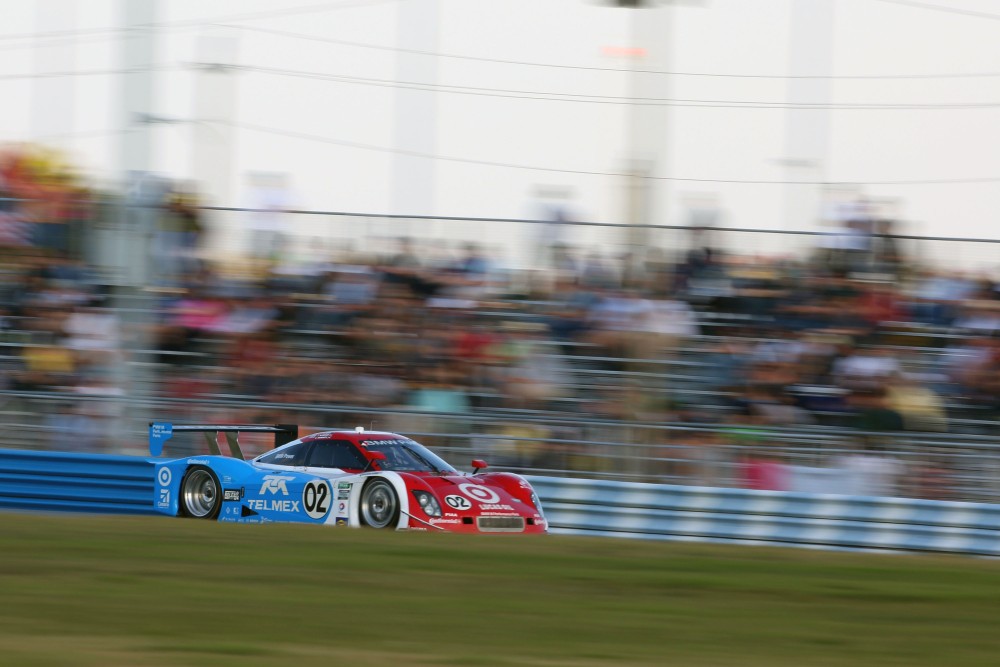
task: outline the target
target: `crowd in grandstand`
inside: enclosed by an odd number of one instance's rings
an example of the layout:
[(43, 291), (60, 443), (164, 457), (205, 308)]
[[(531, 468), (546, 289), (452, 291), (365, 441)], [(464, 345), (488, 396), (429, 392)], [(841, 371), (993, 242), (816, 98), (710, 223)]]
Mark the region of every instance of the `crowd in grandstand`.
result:
[(948, 494), (949, 461), (928, 456), (902, 474), (898, 462), (876, 453), (887, 433), (975, 433), (1000, 410), (1000, 295), (994, 282), (972, 275), (924, 271), (902, 256), (887, 224), (851, 220), (837, 237), (825, 237), (810, 257), (765, 260), (720, 252), (702, 232), (699, 243), (675, 259), (610, 254), (560, 243), (547, 250), (544, 270), (513, 276), (474, 244), (459, 244), (448, 258), (429, 260), (419, 242), (401, 238), (393, 252), (379, 257), (345, 253), (292, 275), (268, 264), (253, 278), (227, 276), (198, 252), (199, 210), (189, 201), (174, 197), (162, 208), (162, 231), (180, 234), (171, 242), (183, 258), (172, 281), (144, 292), (146, 318), (127, 315), (97, 269), (81, 261), (76, 235), (90, 215), (84, 190), (40, 166), (6, 159), (2, 172), (6, 215), (34, 226), (4, 244), (21, 248), (0, 274), (0, 324), (6, 351), (0, 385), (7, 390), (104, 397), (110, 400), (61, 403), (46, 419), (54, 434), (72, 433), (80, 448), (99, 447), (101, 428), (122, 413), (114, 399), (137, 391), (118, 370), (123, 362), (142, 363), (154, 377), (155, 394), (163, 400), (239, 401), (257, 418), (273, 421), (296, 406), (353, 406), (358, 412), (396, 409), (378, 419), (385, 428), (422, 432), (430, 442), (446, 442), (449, 435), (481, 431), (490, 435), (502, 463), (546, 469), (619, 467), (620, 450), (602, 450), (599, 444), (620, 441), (622, 424), (671, 425), (682, 431), (648, 430), (632, 438), (642, 455), (633, 469), (649, 478), (727, 484), (721, 471), (739, 457), (743, 485), (784, 489), (781, 449), (770, 443), (773, 429), (821, 426), (852, 434), (857, 451), (842, 452), (845, 466), (864, 466), (891, 491), (941, 498)]

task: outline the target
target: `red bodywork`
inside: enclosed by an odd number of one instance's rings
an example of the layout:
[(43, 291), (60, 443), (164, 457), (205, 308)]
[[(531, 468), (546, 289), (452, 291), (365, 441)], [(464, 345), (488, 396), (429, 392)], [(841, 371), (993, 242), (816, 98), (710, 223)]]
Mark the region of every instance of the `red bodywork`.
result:
[[(412, 439), (394, 433), (363, 431), (326, 431), (303, 437), (303, 441), (318, 438), (332, 438), (348, 440), (355, 445), (369, 463), (369, 470), (385, 470), (397, 473), (406, 486), (408, 503), (406, 527), (412, 530), (443, 531), (465, 533), (502, 533), (533, 534), (546, 533), (548, 527), (538, 499), (529, 483), (518, 475), (511, 473), (463, 473), (453, 469), (440, 472), (394, 468), (389, 467), (385, 455), (368, 448), (377, 446), (379, 442)], [(441, 510), (441, 516), (435, 516), (424, 510), (415, 499), (414, 491), (432, 493)], [(477, 470), (487, 467), (484, 461), (477, 459), (472, 461), (472, 467)], [(363, 472), (360, 470), (345, 470), (345, 472)]]
[[(540, 509), (535, 506), (530, 485), (519, 476), (508, 473), (497, 473), (466, 475), (440, 475), (433, 473), (400, 473), (410, 490), (424, 490), (432, 492), (439, 501), (443, 517), (433, 517), (424, 512), (418, 504), (411, 502), (409, 528), (431, 530), (439, 528), (452, 532), (480, 533), (484, 532), (547, 533), (547, 524)], [(513, 526), (513, 518), (523, 519), (523, 528)]]

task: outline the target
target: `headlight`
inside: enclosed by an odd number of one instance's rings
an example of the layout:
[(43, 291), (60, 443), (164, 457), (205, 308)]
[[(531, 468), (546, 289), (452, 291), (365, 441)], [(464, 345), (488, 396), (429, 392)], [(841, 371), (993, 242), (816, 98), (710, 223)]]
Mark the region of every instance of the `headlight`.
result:
[(542, 511), (541, 504), (539, 499), (536, 493), (532, 490), (530, 499), (535, 508), (541, 513)]
[(429, 516), (436, 517), (442, 517), (442, 512), (440, 506), (434, 495), (428, 492), (419, 490), (413, 490), (412, 493), (421, 509)]

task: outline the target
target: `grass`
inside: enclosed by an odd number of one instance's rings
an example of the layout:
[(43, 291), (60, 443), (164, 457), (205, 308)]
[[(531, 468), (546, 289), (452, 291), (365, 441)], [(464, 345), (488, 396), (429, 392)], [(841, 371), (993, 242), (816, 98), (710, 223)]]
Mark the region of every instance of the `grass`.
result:
[(240, 526), (155, 518), (0, 515), (0, 665), (330, 665), (608, 666), (612, 665), (755, 666), (854, 665), (994, 665), (1000, 663), (1000, 562), (969, 558), (857, 554), (566, 537), (513, 538), (382, 532), (286, 525)]

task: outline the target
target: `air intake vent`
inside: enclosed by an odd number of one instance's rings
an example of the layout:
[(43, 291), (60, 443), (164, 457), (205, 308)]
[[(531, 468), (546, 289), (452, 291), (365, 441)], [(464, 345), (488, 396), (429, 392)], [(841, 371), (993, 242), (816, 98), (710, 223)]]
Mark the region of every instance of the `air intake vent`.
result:
[(513, 516), (484, 516), (477, 519), (478, 528), (482, 532), (523, 532), (525, 525), (524, 518)]

